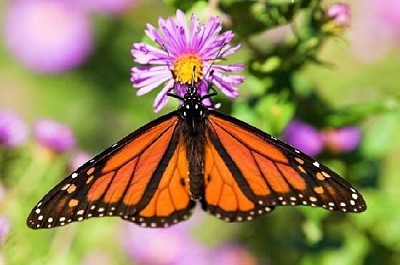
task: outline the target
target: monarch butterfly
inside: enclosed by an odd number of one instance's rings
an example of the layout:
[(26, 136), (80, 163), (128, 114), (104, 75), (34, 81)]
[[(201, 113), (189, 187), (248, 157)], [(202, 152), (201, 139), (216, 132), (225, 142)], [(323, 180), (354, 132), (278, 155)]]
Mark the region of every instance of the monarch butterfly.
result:
[(227, 222), (237, 222), (251, 220), (256, 217), (274, 210), (275, 206), (292, 205), (320, 206), (330, 210), (337, 210), (345, 212), (364, 212), (367, 206), (360, 193), (333, 171), (289, 145), (262, 131), (235, 118), (207, 108), (201, 101), (216, 94), (200, 96), (195, 86), (190, 84), (183, 98), (173, 94), (183, 102), (178, 109), (151, 122), (121, 140), (86, 163), (54, 187), (34, 208), (28, 218), (27, 225), (32, 229), (49, 228), (59, 226), (93, 217), (117, 216), (145, 227), (167, 227), (189, 218), (197, 200), (204, 210)]

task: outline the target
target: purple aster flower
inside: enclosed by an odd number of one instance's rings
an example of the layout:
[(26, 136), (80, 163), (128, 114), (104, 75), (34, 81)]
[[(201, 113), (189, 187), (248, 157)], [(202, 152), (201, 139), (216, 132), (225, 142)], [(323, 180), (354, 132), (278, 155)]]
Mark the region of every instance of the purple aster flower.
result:
[(134, 0), (85, 0), (83, 4), (91, 11), (97, 12), (105, 14), (119, 14), (125, 11), (130, 8), (134, 5), (136, 1)]
[(61, 72), (76, 67), (84, 62), (89, 55), (92, 45), (92, 37), (90, 24), (87, 16), (75, 1), (43, 0), (19, 0), (10, 2), (10, 6), (5, 15), (5, 29), (4, 31), (6, 44), (11, 53), (17, 58), (26, 66), (37, 71), (47, 73), (54, 73)]
[(400, 2), (397, 0), (361, 0), (353, 2), (355, 13), (354, 20), (350, 34), (351, 47), (354, 54), (360, 59), (367, 62), (374, 62), (383, 58), (386, 53), (392, 48), (399, 45), (400, 37)]
[(211, 264), (210, 261), (210, 255), (209, 250), (202, 245), (199, 244), (195, 242), (193, 242), (184, 249), (185, 253), (179, 257), (177, 261), (172, 264), (175, 265), (185, 265), (189, 264), (194, 265), (198, 265)]
[(84, 151), (76, 151), (71, 154), (71, 158), (69, 162), (69, 168), (71, 172), (75, 170), (81, 166), (92, 158), (93, 157), (86, 152)]
[[(132, 51), (134, 61), (144, 66), (133, 67), (131, 78), (134, 87), (139, 89), (136, 94), (140, 96), (147, 93), (157, 87), (163, 86), (156, 98), (153, 107), (156, 112), (165, 106), (168, 100), (167, 92), (173, 92), (182, 97), (186, 91), (186, 87), (194, 81), (201, 95), (207, 95), (210, 83), (219, 88), (227, 97), (235, 98), (239, 94), (236, 85), (243, 83), (244, 77), (240, 75), (227, 75), (226, 73), (243, 71), (243, 64), (221, 65), (217, 63), (227, 56), (234, 53), (239, 49), (240, 45), (232, 47), (230, 43), (235, 35), (230, 31), (220, 34), (222, 28), (220, 19), (216, 17), (211, 17), (203, 25), (196, 16), (192, 15), (188, 24), (185, 15), (181, 10), (177, 10), (176, 17), (167, 19), (159, 18), (159, 30), (148, 23), (145, 33), (150, 39), (158, 44), (161, 48), (154, 47), (145, 43), (134, 43)], [(211, 105), (211, 100), (204, 103)]]
[(7, 110), (2, 110), (4, 111), (0, 111), (0, 146), (3, 146), (7, 148), (16, 147), (22, 145), (26, 141), (28, 133), (27, 127), (25, 123), (18, 115), (11, 111)]
[(210, 261), (211, 260), (210, 264), (221, 264), (240, 265), (244, 264), (249, 265), (254, 265), (258, 264), (256, 257), (252, 254), (244, 247), (238, 244), (228, 243), (230, 244), (224, 244), (214, 249), (211, 253)]
[(359, 128), (353, 126), (349, 126), (337, 129), (330, 129), (322, 131), (322, 137), (325, 145), (327, 149), (333, 153), (344, 153), (354, 151), (358, 146), (361, 138), (361, 134)]
[(0, 244), (3, 244), (7, 238), (8, 235), (11, 227), (11, 224), (8, 218), (3, 215), (0, 214)]
[(318, 130), (310, 125), (301, 121), (297, 120), (292, 120), (287, 126), (283, 132), (283, 136), (286, 141), (293, 146), (297, 148), (310, 156), (316, 156), (322, 151), (323, 147), (322, 137)]
[(122, 242), (125, 250), (132, 259), (139, 264), (170, 265), (180, 264), (180, 260), (190, 252), (194, 259), (198, 255), (199, 257), (205, 253), (201, 251), (201, 246), (194, 241), (190, 236), (187, 231), (184, 224), (178, 226), (174, 226), (167, 229), (160, 228), (148, 229), (141, 229), (134, 225), (130, 224), (124, 227), (124, 232)]
[(41, 119), (36, 122), (34, 126), (34, 135), (39, 144), (57, 153), (65, 152), (73, 148), (75, 144), (75, 137), (71, 129), (64, 125), (58, 122), (48, 119)]
[(349, 8), (348, 4), (342, 3), (334, 3), (327, 8), (326, 15), (329, 21), (334, 23), (336, 27), (343, 28), (345, 28), (349, 26), (351, 21), (350, 6)]

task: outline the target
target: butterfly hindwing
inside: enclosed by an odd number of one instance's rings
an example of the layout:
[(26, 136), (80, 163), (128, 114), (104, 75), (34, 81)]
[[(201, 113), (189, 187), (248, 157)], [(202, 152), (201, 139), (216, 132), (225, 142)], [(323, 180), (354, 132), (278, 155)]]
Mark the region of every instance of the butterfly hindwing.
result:
[(175, 223), (189, 217), (194, 204), (190, 199), (186, 188), (182, 183), (180, 177), (188, 172), (188, 164), (185, 151), (176, 128), (179, 121), (175, 111), (146, 125), (103, 152), (71, 174), (48, 193), (37, 205), (32, 211), (27, 220), (28, 226), (35, 229), (61, 226), (71, 222), (84, 220), (91, 217), (104, 216), (118, 216), (144, 226), (160, 227)]
[(229, 156), (216, 135), (211, 132), (206, 146), (204, 168), (205, 178), (205, 192), (202, 201), (202, 205), (203, 209), (219, 218), (229, 222), (232, 221), (244, 221), (249, 220), (266, 212), (272, 211), (274, 207), (271, 205), (264, 205), (258, 201), (245, 177), (230, 156)]
[(206, 147), (205, 168), (205, 196), (202, 202), (203, 208), (227, 221), (239, 221), (251, 219), (255, 216), (271, 211), (276, 205), (302, 205), (319, 206), (332, 210), (338, 210), (352, 212), (361, 212), (367, 208), (361, 195), (348, 183), (328, 168), (287, 144), (239, 120), (211, 110), (208, 116), (208, 143)]

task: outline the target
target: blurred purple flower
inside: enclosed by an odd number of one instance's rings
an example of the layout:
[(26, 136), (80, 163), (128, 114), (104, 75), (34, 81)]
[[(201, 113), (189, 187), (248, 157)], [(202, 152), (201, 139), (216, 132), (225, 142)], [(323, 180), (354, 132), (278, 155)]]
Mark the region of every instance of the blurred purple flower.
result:
[(333, 153), (344, 153), (354, 151), (358, 146), (361, 138), (361, 134), (359, 128), (351, 126), (347, 126), (349, 127), (345, 127), (337, 129), (330, 129), (322, 131), (322, 137), (325, 145), (327, 149)]
[(0, 111), (0, 146), (5, 146), (3, 147), (9, 148), (16, 147), (22, 145), (26, 140), (28, 135), (28, 131), (27, 126), (23, 120), (19, 116), (13, 112), (8, 110)]
[(348, 4), (342, 3), (334, 3), (327, 8), (326, 15), (329, 21), (333, 23), (336, 27), (341, 28), (345, 28), (349, 26), (350, 26), (351, 19), (350, 8)]
[(400, 43), (400, 1), (396, 0), (383, 0), (379, 1), (375, 0), (360, 0), (353, 3), (354, 7), (355, 13), (350, 34), (351, 47), (354, 54), (359, 58), (367, 62), (374, 62), (383, 58), (383, 57), (390, 48)]
[(210, 258), (211, 262), (208, 264), (218, 265), (218, 264), (241, 265), (254, 265), (258, 264), (256, 257), (252, 254), (244, 247), (238, 244), (234, 244), (230, 243), (231, 244), (224, 244), (216, 248), (211, 252), (211, 256)]
[(129, 256), (136, 262), (139, 264), (147, 265), (172, 265), (181, 264), (180, 260), (190, 252), (194, 261), (197, 256), (200, 256), (204, 254), (200, 245), (195, 242), (189, 235), (183, 225), (174, 226), (167, 229), (160, 228), (148, 229), (143, 229), (131, 224), (124, 227), (123, 244), (124, 248)]
[(71, 154), (71, 158), (69, 162), (69, 169), (71, 172), (74, 171), (92, 158), (92, 156), (87, 153), (87, 152), (79, 150), (80, 151), (76, 151)]
[(127, 230), (124, 230), (123, 242), (124, 248), (131, 258), (139, 264), (147, 265), (178, 265), (189, 264), (198, 265), (207, 264), (208, 252), (205, 248), (193, 239), (188, 230), (193, 224), (189, 219), (186, 222), (166, 229), (162, 228), (143, 229), (132, 224), (127, 224)]
[(183, 249), (184, 253), (185, 254), (181, 253), (179, 259), (172, 264), (170, 265), (188, 265), (186, 264), (195, 265), (199, 265), (210, 264), (210, 261), (209, 250), (204, 247), (203, 245), (199, 244), (194, 241), (192, 241)]
[(34, 126), (34, 135), (39, 144), (57, 153), (62, 153), (67, 151), (73, 148), (75, 144), (75, 138), (74, 134), (71, 129), (66, 126), (65, 125), (50, 119), (41, 119), (36, 122)]
[(119, 14), (125, 11), (133, 6), (137, 0), (86, 0), (85, 2), (84, 0), (84, 5), (89, 9), (87, 10), (106, 14)]
[[(209, 18), (205, 24), (201, 24), (198, 18), (194, 15), (190, 16), (189, 26), (185, 15), (180, 9), (176, 13), (177, 18), (159, 19), (159, 31), (149, 23), (145, 32), (148, 37), (159, 45), (162, 49), (151, 46), (145, 43), (134, 43), (131, 51), (135, 62), (144, 65), (132, 68), (131, 80), (134, 87), (139, 89), (136, 94), (140, 96), (149, 92), (159, 86), (163, 86), (156, 98), (153, 107), (156, 112), (165, 106), (168, 100), (167, 93), (173, 91), (183, 98), (187, 86), (194, 81), (201, 95), (208, 94), (209, 83), (213, 84), (229, 97), (234, 98), (238, 96), (238, 90), (235, 86), (243, 82), (244, 77), (240, 75), (226, 75), (226, 73), (243, 71), (243, 64), (222, 65), (218, 64), (220, 60), (231, 54), (235, 53), (241, 46), (232, 47), (230, 43), (235, 35), (230, 31), (219, 34), (222, 29), (220, 19), (216, 17)], [(208, 98), (204, 104), (213, 105)]]
[(1, 214), (0, 215), (0, 244), (3, 244), (7, 238), (8, 235), (11, 227), (11, 224), (8, 218), (5, 216)]
[(322, 151), (323, 147), (322, 137), (317, 129), (306, 123), (298, 120), (292, 120), (287, 126), (284, 131), (283, 134), (284, 139), (290, 144), (310, 156), (316, 156)]
[(11, 1), (4, 18), (5, 26), (4, 34), (6, 44), (11, 53), (17, 58), (26, 66), (37, 71), (47, 73), (58, 73), (76, 67), (84, 62), (90, 53), (92, 46), (92, 37), (90, 24), (87, 16), (75, 1), (47, 0), (18, 0), (16, 1)]

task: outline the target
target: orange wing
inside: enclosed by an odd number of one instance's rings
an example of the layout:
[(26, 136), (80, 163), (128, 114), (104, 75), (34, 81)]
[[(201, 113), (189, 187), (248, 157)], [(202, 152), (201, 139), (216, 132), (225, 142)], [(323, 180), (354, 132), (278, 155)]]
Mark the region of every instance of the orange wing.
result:
[(281, 205), (300, 205), (319, 206), (332, 210), (355, 212), (361, 212), (366, 209), (366, 205), (361, 195), (348, 183), (328, 168), (287, 144), (239, 120), (211, 110), (208, 117), (208, 141), (205, 154), (205, 196), (202, 201), (202, 208), (227, 221), (239, 221), (250, 220), (257, 216), (273, 210), (274, 206)]
[(183, 144), (176, 129), (179, 121), (175, 111), (150, 123), (123, 139), (88, 162), (61, 182), (42, 199), (32, 211), (27, 221), (28, 226), (35, 229), (61, 226), (76, 221), (80, 221), (90, 217), (117, 216), (144, 226), (157, 227), (164, 227), (188, 218), (195, 203), (190, 200), (185, 182), (181, 180), (181, 176), (186, 176), (188, 169), (188, 164)]

